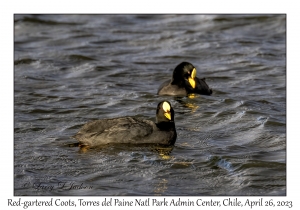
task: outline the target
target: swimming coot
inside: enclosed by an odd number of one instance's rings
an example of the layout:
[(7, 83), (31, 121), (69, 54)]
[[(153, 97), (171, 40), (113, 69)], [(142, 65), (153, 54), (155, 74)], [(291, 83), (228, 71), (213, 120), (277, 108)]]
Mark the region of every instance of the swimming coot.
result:
[(77, 134), (72, 136), (79, 141), (80, 146), (94, 147), (106, 144), (120, 143), (133, 144), (147, 144), (170, 145), (174, 145), (177, 136), (175, 127), (174, 116), (174, 111), (169, 101), (163, 101), (158, 104), (156, 112), (156, 123), (152, 122), (153, 121), (132, 117), (126, 117), (107, 119), (102, 119), (89, 122), (82, 127)]
[(172, 79), (163, 83), (160, 87), (159, 87), (157, 95), (180, 95), (184, 96), (193, 93), (195, 93), (203, 95), (211, 95), (212, 91), (209, 87), (205, 81), (205, 78), (200, 79), (196, 77), (196, 69), (191, 63), (187, 62), (182, 62), (174, 69)]

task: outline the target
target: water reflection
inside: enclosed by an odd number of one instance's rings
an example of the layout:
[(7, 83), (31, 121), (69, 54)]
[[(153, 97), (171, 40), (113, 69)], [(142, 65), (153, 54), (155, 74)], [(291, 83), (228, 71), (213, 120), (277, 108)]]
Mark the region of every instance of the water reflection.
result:
[(170, 156), (170, 152), (171, 153), (173, 149), (173, 145), (172, 147), (155, 147), (155, 149), (154, 149), (159, 155), (163, 160), (168, 160), (172, 159), (172, 156)]
[(188, 108), (191, 112), (192, 113), (196, 112), (200, 107), (199, 102), (192, 99), (196, 99), (202, 96), (198, 95), (199, 94), (190, 94), (186, 97), (191, 100), (185, 100), (185, 98), (176, 97), (175, 100), (180, 103), (183, 107)]
[(164, 194), (164, 193), (168, 188), (168, 180), (163, 178), (159, 178), (158, 184), (157, 182), (154, 187), (154, 191), (155, 195), (160, 196)]

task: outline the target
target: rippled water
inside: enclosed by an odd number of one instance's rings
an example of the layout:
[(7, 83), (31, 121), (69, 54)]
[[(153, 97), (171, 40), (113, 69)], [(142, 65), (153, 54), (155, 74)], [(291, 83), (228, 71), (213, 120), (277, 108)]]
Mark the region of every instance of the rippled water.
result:
[[(15, 15), (14, 21), (14, 195), (286, 195), (286, 15)], [(162, 148), (121, 145), (109, 146), (83, 151), (69, 145), (77, 142), (70, 138), (85, 123), (91, 120), (129, 115), (154, 120), (156, 107), (160, 100), (169, 100), (174, 108), (178, 137), (174, 147), (167, 149)], [(206, 81), (214, 92), (212, 96), (178, 97), (156, 95), (159, 85), (170, 77), (175, 66), (183, 61), (191, 62), (197, 69), (197, 77), (206, 77)]]

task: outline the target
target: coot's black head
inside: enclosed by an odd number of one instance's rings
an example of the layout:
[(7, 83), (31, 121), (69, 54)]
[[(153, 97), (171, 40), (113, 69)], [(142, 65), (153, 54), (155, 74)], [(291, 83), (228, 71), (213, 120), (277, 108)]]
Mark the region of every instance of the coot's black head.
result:
[(174, 111), (169, 101), (163, 101), (158, 104), (156, 112), (156, 119), (157, 123), (164, 122), (174, 122)]
[(173, 72), (173, 79), (172, 84), (184, 87), (187, 86), (189, 86), (186, 88), (192, 88), (193, 90), (196, 86), (196, 83), (194, 78), (196, 77), (196, 69), (191, 63), (187, 62), (183, 62), (176, 66), (176, 67)]

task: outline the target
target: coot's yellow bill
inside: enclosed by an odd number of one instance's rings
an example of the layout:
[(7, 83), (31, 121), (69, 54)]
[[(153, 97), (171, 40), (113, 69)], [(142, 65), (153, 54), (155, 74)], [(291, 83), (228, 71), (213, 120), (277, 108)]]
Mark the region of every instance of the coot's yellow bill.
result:
[(194, 89), (196, 84), (196, 83), (194, 79), (196, 76), (196, 68), (193, 68), (191, 75), (192, 76), (188, 78), (188, 80), (190, 84)]
[(171, 108), (169, 104), (170, 103), (164, 102), (163, 105), (163, 109), (165, 113), (164, 112), (164, 116), (170, 120), (171, 120), (171, 113), (170, 112)]

